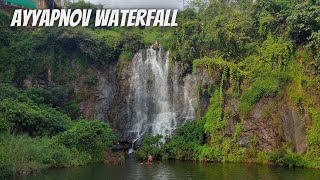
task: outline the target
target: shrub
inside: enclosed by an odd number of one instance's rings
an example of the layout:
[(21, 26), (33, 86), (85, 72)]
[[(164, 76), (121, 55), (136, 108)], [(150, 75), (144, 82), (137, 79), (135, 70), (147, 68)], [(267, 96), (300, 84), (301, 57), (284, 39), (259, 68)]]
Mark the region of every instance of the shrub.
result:
[(262, 44), (262, 46), (260, 50), (262, 59), (265, 61), (265, 65), (269, 65), (273, 69), (271, 70), (277, 69), (281, 69), (281, 68), (286, 66), (291, 59), (292, 54), (293, 50), (293, 43), (290, 41), (280, 37), (279, 39), (275, 38), (271, 35), (268, 35), (268, 37)]
[(164, 151), (168, 154), (165, 154), (171, 158), (172, 158), (184, 160), (196, 160), (198, 157), (198, 153), (200, 148), (204, 143), (205, 138), (204, 125), (204, 121), (197, 122), (195, 121), (190, 121), (181, 126), (182, 127), (177, 128), (176, 132), (168, 142), (164, 146)]
[(0, 113), (6, 120), (12, 124), (11, 132), (18, 132), (27, 133), (33, 136), (43, 136), (47, 135), (51, 136), (63, 131), (67, 130), (70, 126), (71, 122), (70, 117), (60, 112), (53, 108), (42, 105), (37, 105), (31, 102), (20, 102), (16, 100), (9, 99), (5, 99), (0, 101)]
[(98, 79), (96, 75), (92, 74), (89, 74), (85, 77), (84, 82), (85, 84), (89, 86), (91, 86), (95, 85), (98, 81)]
[(135, 55), (131, 52), (125, 51), (121, 53), (119, 59), (122, 60), (127, 61), (131, 60), (134, 56)]
[(112, 130), (107, 123), (96, 120), (80, 120), (74, 124), (73, 127), (68, 130), (57, 136), (57, 141), (62, 144), (69, 148), (74, 148), (81, 152), (86, 152), (92, 156), (93, 158), (98, 160), (103, 158), (103, 152), (111, 149), (114, 136)]
[(305, 165), (308, 167), (319, 168), (320, 166), (320, 158), (319, 153), (320, 155), (320, 150), (319, 146), (310, 146), (312, 147), (308, 147), (308, 149), (304, 157)]
[(78, 165), (85, 165), (91, 161), (91, 156), (87, 153), (79, 151), (73, 148), (70, 149), (63, 145), (58, 143), (55, 139), (49, 138), (32, 138), (26, 135), (11, 135), (3, 132), (0, 136), (0, 177), (7, 177), (21, 172), (28, 173), (32, 171), (36, 171), (40, 170), (44, 168), (55, 167), (66, 167)]
[(73, 148), (73, 149), (68, 148), (65, 146), (54, 141), (53, 142), (41, 149), (38, 149), (38, 153), (40, 157), (38, 161), (44, 164), (48, 164), (52, 167), (67, 167), (76, 165), (84, 165), (90, 162), (91, 158), (91, 156), (87, 153), (83, 152), (79, 152), (79, 151)]
[(176, 134), (173, 138), (176, 136), (180, 136), (184, 138), (182, 139), (187, 142), (193, 142), (197, 144), (202, 145), (204, 142), (205, 136), (203, 125), (204, 127), (204, 122), (202, 121), (196, 122), (198, 121), (189, 121), (180, 127), (176, 129)]
[(79, 105), (78, 105), (76, 100), (71, 100), (69, 101), (64, 105), (63, 110), (68, 113), (69, 116), (73, 119), (77, 119), (80, 115), (80, 110)]
[(65, 102), (68, 100), (68, 93), (66, 89), (64, 87), (60, 86), (54, 86), (47, 89), (46, 89), (35, 87), (30, 88), (24, 91), (25, 94), (31, 99), (38, 104), (43, 103), (50, 105), (54, 107), (63, 107)]
[(142, 35), (140, 33), (132, 31), (122, 31), (120, 35), (121, 39), (120, 40), (122, 47), (121, 51), (135, 53), (139, 51), (142, 47)]
[(214, 152), (213, 148), (212, 148), (207, 145), (205, 145), (201, 147), (200, 150), (198, 157), (199, 160), (202, 161), (213, 161), (214, 159), (214, 154), (213, 150)]
[[(0, 134), (0, 177), (4, 177), (12, 175), (26, 170), (30, 171), (35, 170), (34, 168), (41, 169), (47, 165), (37, 162), (39, 159), (39, 150), (44, 148), (43, 147), (51, 141), (47, 138), (32, 138), (26, 135), (21, 135), (15, 136), (4, 133)], [(45, 151), (41, 153), (46, 153)]]
[(287, 150), (287, 151), (281, 159), (279, 159), (279, 162), (287, 165), (290, 167), (295, 166), (303, 166), (305, 164), (303, 159), (301, 155), (298, 154), (291, 151), (292, 150)]
[(259, 163), (265, 164), (269, 162), (270, 159), (267, 153), (262, 151), (258, 151), (256, 161)]
[(143, 146), (139, 150), (134, 153), (138, 158), (143, 159), (149, 154), (153, 155), (154, 157), (158, 157), (163, 159), (167, 159), (172, 158), (170, 159), (191, 160), (197, 160), (199, 152), (201, 151), (201, 147), (204, 143), (204, 127), (203, 129), (204, 122), (202, 121), (198, 122), (194, 121), (190, 121), (181, 126), (182, 127), (177, 128), (175, 134), (167, 140), (166, 144), (162, 144), (162, 135), (150, 136), (146, 136), (143, 141)]
[(144, 136), (143, 142), (143, 146), (139, 149), (135, 153), (138, 158), (143, 159), (145, 158), (150, 154), (155, 157), (157, 157), (161, 156), (161, 146), (162, 144), (161, 139), (163, 138), (162, 135), (158, 135), (152, 136), (154, 135), (150, 135), (145, 137)]
[(71, 51), (80, 53), (81, 55), (86, 57), (92, 64), (103, 65), (107, 65), (110, 61), (115, 60), (118, 54), (118, 49), (112, 44), (107, 43), (104, 39), (92, 30), (88, 28), (82, 28), (78, 27), (74, 28), (56, 28), (44, 29), (43, 34), (47, 35), (52, 41), (47, 44), (52, 44), (58, 47), (64, 48), (63, 52)]
[(210, 99), (210, 105), (207, 112), (206, 113), (203, 117), (203, 118), (205, 122), (204, 126), (205, 132), (211, 136), (214, 136), (217, 132), (218, 131), (224, 128), (224, 124), (225, 125), (221, 118), (222, 118), (222, 112), (223, 114), (222, 107), (222, 97), (219, 91), (217, 89), (212, 93), (212, 97)]
[(296, 3), (293, 9), (293, 10), (292, 14), (288, 17), (286, 21), (287, 21), (291, 36), (294, 39), (298, 42), (305, 42), (312, 32), (314, 32), (318, 31), (320, 26), (319, 23), (319, 15), (320, 17), (319, 8), (319, 1), (301, 1), (300, 3)]
[(244, 113), (248, 113), (252, 108), (255, 104), (257, 102), (263, 97), (272, 97), (276, 95), (279, 90), (280, 86), (280, 83), (278, 79), (273, 77), (266, 77), (264, 78), (260, 78), (255, 81), (252, 85), (252, 87), (244, 92), (240, 98), (240, 103), (239, 107), (240, 111)]
[(22, 100), (26, 100), (26, 98), (22, 92), (12, 85), (3, 83), (1, 83), (0, 86), (0, 92), (1, 92), (0, 96), (0, 100), (2, 100), (8, 98), (12, 98)]
[(0, 133), (6, 132), (7, 133), (11, 131), (12, 127), (11, 123), (6, 119), (0, 116)]

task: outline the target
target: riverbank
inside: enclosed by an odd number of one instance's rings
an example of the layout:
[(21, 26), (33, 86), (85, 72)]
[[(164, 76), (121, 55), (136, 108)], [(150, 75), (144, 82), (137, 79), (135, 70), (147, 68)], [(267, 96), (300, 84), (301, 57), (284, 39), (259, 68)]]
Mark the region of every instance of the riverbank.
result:
[(240, 146), (237, 142), (236, 136), (232, 137), (223, 136), (223, 135), (216, 134), (214, 139), (210, 138), (206, 135), (204, 126), (206, 121), (202, 120), (198, 122), (192, 121), (186, 123), (177, 129), (174, 135), (168, 139), (166, 143), (162, 144), (162, 136), (159, 135), (155, 136), (146, 136), (143, 142), (143, 146), (136, 151), (135, 154), (138, 158), (143, 159), (149, 154), (156, 158), (161, 159), (191, 160), (205, 162), (211, 162), (215, 161), (220, 162), (235, 162), (239, 163), (242, 162), (246, 163), (271, 164), (282, 165), (290, 167), (297, 167), (320, 168), (318, 158), (311, 157), (309, 153), (301, 154), (293, 151), (290, 146), (284, 145), (269, 151), (261, 151), (256, 145), (254, 139), (250, 146), (246, 147)]
[(172, 160), (159, 163), (155, 163), (152, 165), (142, 165), (133, 158), (128, 158), (123, 165), (93, 164), (87, 166), (63, 169), (54, 169), (47, 171), (44, 173), (35, 174), (22, 177), (17, 177), (11, 178), (16, 180), (53, 179), (68, 179), (72, 180), (75, 179), (79, 180), (94, 179), (223, 179), (221, 180), (228, 179), (259, 179), (257, 178), (266, 179), (284, 180), (313, 179), (320, 179), (320, 171), (315, 169), (292, 168), (277, 166), (252, 164), (230, 163), (218, 163), (214, 162), (210, 163), (203, 163), (191, 161), (174, 161)]
[(72, 125), (69, 129), (57, 135), (50, 137), (47, 136), (43, 137), (35, 137), (31, 135), (23, 134), (17, 135), (6, 133), (0, 133), (0, 178), (5, 178), (16, 175), (23, 175), (32, 173), (51, 168), (63, 168), (77, 166), (81, 166), (96, 162), (102, 162), (106, 160), (108, 154), (108, 157), (117, 157), (106, 152), (110, 152), (113, 138), (112, 130), (109, 128), (108, 124), (98, 121), (79, 120)]
[(17, 176), (26, 176), (30, 174), (38, 174), (43, 172), (47, 172), (58, 169), (65, 169), (86, 166), (91, 164), (100, 163), (116, 165), (122, 164), (125, 160), (125, 156), (123, 152), (113, 152), (110, 150), (101, 152), (101, 154), (91, 154), (87, 151), (82, 151), (79, 149), (69, 147), (59, 143), (52, 138), (32, 138), (26, 135), (15, 136), (7, 134), (0, 134), (0, 179), (4, 178), (5, 179)]

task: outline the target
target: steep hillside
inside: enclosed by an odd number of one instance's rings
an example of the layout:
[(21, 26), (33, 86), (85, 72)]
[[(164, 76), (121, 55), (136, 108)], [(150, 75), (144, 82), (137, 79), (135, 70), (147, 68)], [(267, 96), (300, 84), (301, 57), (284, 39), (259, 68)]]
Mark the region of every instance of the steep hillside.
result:
[[(0, 172), (9, 173), (16, 173), (15, 165), (21, 165), (22, 172), (25, 167), (64, 167), (105, 160), (104, 151), (110, 151), (111, 147), (118, 149), (129, 149), (133, 143), (134, 148), (143, 145), (135, 153), (137, 157), (143, 158), (150, 153), (159, 158), (208, 161), (273, 163), (294, 166), (320, 167), (320, 112), (319, 91), (320, 5), (318, 1), (311, 0), (303, 1), (298, 0), (256, 1), (249, 0), (233, 1), (213, 1), (205, 3), (195, 0), (192, 7), (179, 13), (178, 21), (179, 26), (174, 28), (170, 27), (98, 28), (92, 27), (17, 28), (9, 27), (10, 15), (0, 10), (0, 89), (0, 125), (1, 153)], [(23, 147), (40, 139), (44, 142), (22, 152), (16, 149), (10, 156), (5, 153), (10, 149), (10, 139)], [(51, 146), (58, 147), (47, 157), (27, 153), (37, 149), (43, 154)], [(91, 4), (70, 4), (71, 7), (98, 8)], [(15, 153), (21, 153), (28, 158), (14, 159)], [(61, 148), (65, 159), (56, 159)], [(115, 133), (115, 138), (108, 125), (107, 121)], [(85, 139), (91, 135), (98, 139)]]

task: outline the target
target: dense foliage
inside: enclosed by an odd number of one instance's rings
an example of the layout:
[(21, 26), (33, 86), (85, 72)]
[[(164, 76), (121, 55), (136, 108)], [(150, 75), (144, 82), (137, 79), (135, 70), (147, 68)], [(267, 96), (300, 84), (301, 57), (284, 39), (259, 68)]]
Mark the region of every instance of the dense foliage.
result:
[[(52, 167), (63, 167), (85, 164), (89, 162), (103, 160), (103, 152), (110, 149), (114, 136), (108, 124), (93, 120), (80, 120), (78, 103), (86, 97), (88, 89), (98, 81), (94, 69), (102, 70), (112, 63), (127, 63), (139, 49), (157, 42), (170, 52), (170, 60), (185, 64), (186, 71), (196, 73), (204, 68), (208, 70), (209, 75), (218, 74), (218, 82), (204, 87), (197, 83), (199, 98), (203, 93), (210, 97), (210, 105), (205, 113), (200, 118), (200, 109), (197, 110), (198, 120), (189, 122), (178, 128), (172, 137), (151, 136), (144, 138), (144, 146), (135, 153), (142, 158), (149, 154), (166, 159), (170, 158), (186, 160), (242, 162), (277, 163), (292, 166), (320, 167), (320, 107), (318, 94), (320, 85), (320, 2), (316, 0), (247, 0), (193, 0), (189, 8), (179, 13), (178, 27), (117, 28), (117, 27), (100, 28), (92, 27), (59, 27), (34, 29), (30, 28), (25, 29), (10, 27), (10, 14), (0, 10), (0, 164), (0, 175), (8, 175), (33, 169)], [(280, 148), (265, 152), (257, 148), (258, 136), (250, 137), (250, 147), (240, 147), (237, 142), (242, 132), (243, 122), (261, 100), (266, 98), (289, 102), (300, 112), (306, 112), (310, 117), (311, 121), (306, 129), (308, 146), (306, 154), (297, 154), (286, 142)], [(230, 114), (226, 107), (227, 100), (232, 100), (239, 108), (239, 120), (232, 135), (226, 132), (227, 120)], [(82, 1), (66, 4), (71, 8), (99, 8), (101, 7)], [(264, 113), (268, 122), (273, 120), (270, 114), (275, 113), (277, 106), (275, 102)], [(80, 89), (77, 95), (72, 91), (80, 76), (86, 88)]]
[(75, 123), (73, 127), (57, 136), (58, 142), (64, 145), (69, 148), (75, 148), (80, 151), (86, 152), (92, 155), (96, 155), (97, 157), (93, 157), (100, 159), (104, 157), (98, 157), (102, 155), (102, 152), (107, 149), (111, 147), (114, 136), (112, 130), (108, 124), (97, 121), (80, 120)]
[[(196, 129), (203, 129), (204, 141), (195, 143), (192, 139), (186, 142), (191, 132), (200, 132), (190, 130), (191, 124), (187, 124), (177, 130), (176, 134), (165, 144), (159, 144), (158, 156), (164, 158), (187, 159), (196, 159), (202, 161), (228, 161), (232, 162), (247, 161), (251, 162), (284, 164), (294, 166), (320, 167), (319, 155), (320, 151), (319, 134), (319, 118), (320, 106), (317, 101), (320, 82), (319, 73), (319, 57), (320, 7), (319, 1), (311, 0), (302, 1), (298, 0), (258, 0), (254, 2), (250, 0), (229, 1), (225, 0), (221, 1), (211, 0), (207, 1), (195, 0), (189, 8), (179, 14), (179, 27), (172, 30), (163, 31), (162, 29), (158, 31), (160, 35), (155, 35), (155, 28), (146, 29), (153, 33), (153, 37), (170, 50), (171, 60), (178, 61), (188, 64), (193, 74), (206, 68), (211, 76), (219, 76), (220, 81), (205, 87), (198, 84), (199, 99), (202, 93), (210, 96), (210, 105), (206, 113), (196, 122), (191, 126)], [(292, 150), (290, 142), (283, 143), (281, 147), (268, 152), (262, 151), (257, 148), (258, 136), (252, 136), (249, 147), (238, 146), (238, 139), (242, 132), (243, 122), (256, 107), (258, 102), (264, 102), (263, 99), (271, 99), (276, 102), (262, 110), (264, 118), (276, 126), (279, 121), (271, 115), (277, 113), (277, 103), (288, 102), (297, 109), (300, 117), (305, 113), (311, 114), (312, 123), (306, 128), (308, 145), (306, 154), (300, 154)], [(234, 101), (240, 114), (239, 120), (232, 135), (226, 131), (230, 112), (226, 104)], [(138, 151), (145, 151), (148, 149), (141, 149)], [(180, 133), (184, 130), (189, 133)]]
[(163, 137), (159, 135), (155, 136), (148, 136), (144, 138), (143, 145), (136, 153), (137, 156), (142, 159), (146, 157), (150, 154), (156, 157), (164, 159), (173, 158), (171, 159), (189, 160), (193, 159), (193, 160), (197, 159), (196, 153), (198, 153), (200, 146), (204, 144), (205, 137), (204, 136), (204, 131), (203, 124), (199, 125), (196, 121), (188, 122), (181, 127), (177, 128), (174, 136), (165, 144), (162, 143), (162, 139)]
[[(22, 90), (8, 84), (0, 84), (1, 93), (0, 100), (0, 177), (12, 175), (18, 173), (28, 173), (46, 168), (55, 167), (67, 167), (71, 166), (84, 165), (91, 162), (102, 161), (106, 159), (105, 152), (110, 150), (112, 147), (114, 135), (108, 124), (97, 120), (73, 120), (68, 114), (61, 110), (67, 103), (68, 99), (68, 93), (64, 94), (65, 91), (58, 87), (53, 87), (48, 89), (34, 88)], [(57, 99), (59, 97), (66, 97)]]

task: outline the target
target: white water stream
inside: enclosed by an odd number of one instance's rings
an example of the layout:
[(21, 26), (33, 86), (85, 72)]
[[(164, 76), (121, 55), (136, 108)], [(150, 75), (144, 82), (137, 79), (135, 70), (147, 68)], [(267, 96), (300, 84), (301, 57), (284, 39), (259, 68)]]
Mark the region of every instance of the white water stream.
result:
[[(141, 139), (143, 135), (148, 134), (156, 135), (159, 134), (164, 137), (171, 134), (175, 130), (178, 125), (183, 123), (188, 120), (194, 118), (194, 103), (195, 99), (190, 98), (188, 94), (188, 89), (191, 85), (187, 83), (183, 85), (179, 85), (178, 80), (179, 76), (177, 71), (173, 70), (170, 72), (169, 68), (168, 53), (161, 50), (155, 50), (151, 48), (141, 51), (134, 56), (131, 67), (132, 74), (130, 80), (129, 109), (129, 119), (131, 126), (130, 133), (134, 133), (135, 138), (132, 140), (133, 144), (137, 141)], [(133, 152), (133, 147), (129, 152)]]

